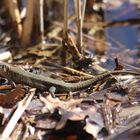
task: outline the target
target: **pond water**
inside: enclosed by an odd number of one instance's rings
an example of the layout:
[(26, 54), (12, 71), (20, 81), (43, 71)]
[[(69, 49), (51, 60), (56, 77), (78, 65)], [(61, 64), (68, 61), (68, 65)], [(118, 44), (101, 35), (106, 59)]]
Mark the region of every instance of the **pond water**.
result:
[[(139, 34), (139, 26), (137, 25), (121, 25), (123, 26), (118, 26), (110, 27), (106, 28), (106, 35), (108, 40), (111, 44), (112, 48), (116, 48), (117, 51), (115, 52), (114, 49), (110, 49), (109, 56), (110, 54), (114, 54), (116, 53), (116, 56), (113, 57), (119, 57), (119, 59), (123, 59), (120, 61), (123, 61), (130, 64), (138, 65), (136, 58), (137, 59), (138, 59), (138, 55), (137, 55), (139, 50), (138, 47), (140, 39)], [(129, 0), (120, 1), (119, 5), (114, 5), (115, 1), (109, 0), (108, 1), (108, 3), (106, 3), (107, 7), (104, 11), (106, 21), (121, 21), (123, 20), (139, 18), (140, 13), (136, 5), (129, 2)], [(124, 53), (122, 53), (123, 48), (124, 49), (129, 49), (131, 53), (127, 53), (128, 51), (127, 51)], [(125, 55), (131, 58), (128, 59), (130, 60), (123, 60), (127, 58), (125, 57)], [(120, 50), (123, 55), (120, 57), (119, 54)], [(131, 52), (132, 50), (132, 54)]]

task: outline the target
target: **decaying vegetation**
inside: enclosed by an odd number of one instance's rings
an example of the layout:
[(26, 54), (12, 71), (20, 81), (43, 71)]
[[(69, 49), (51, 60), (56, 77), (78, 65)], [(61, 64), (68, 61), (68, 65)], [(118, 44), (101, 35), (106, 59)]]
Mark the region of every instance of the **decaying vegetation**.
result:
[[(123, 2), (119, 0), (113, 2), (101, 0), (32, 0), (0, 0), (0, 61), (6, 61), (4, 64), (0, 62), (0, 139), (14, 139), (29, 140), (33, 139), (62, 140), (83, 140), (104, 139), (106, 140), (139, 139), (140, 135), (140, 84), (140, 71), (139, 42), (136, 47), (129, 48), (109, 34), (108, 30), (120, 27), (133, 27), (139, 29), (139, 16), (127, 18), (119, 18), (130, 14), (135, 8), (139, 13), (140, 2), (136, 0), (127, 0)], [(111, 18), (107, 16), (108, 12), (114, 13), (124, 7), (121, 13), (116, 16), (118, 18)], [(90, 85), (84, 86), (84, 81), (89, 81), (92, 79), (97, 79)], [(117, 73), (110, 73), (102, 78), (96, 75), (103, 75), (110, 70)], [(47, 88), (37, 88), (45, 83)], [(126, 39), (131, 40), (129, 37), (131, 33), (127, 33)], [(45, 77), (52, 77), (48, 80), (43, 81)], [(130, 5), (129, 9), (125, 8), (125, 4)], [(128, 69), (131, 73), (122, 73)], [(74, 88), (69, 88), (68, 84), (74, 86)], [(76, 87), (78, 82), (81, 88)], [(134, 38), (139, 38), (137, 34)]]

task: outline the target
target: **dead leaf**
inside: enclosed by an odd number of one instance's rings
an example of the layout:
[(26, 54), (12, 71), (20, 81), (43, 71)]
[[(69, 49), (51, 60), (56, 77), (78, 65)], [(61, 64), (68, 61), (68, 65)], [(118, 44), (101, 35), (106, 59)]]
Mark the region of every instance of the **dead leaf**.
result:
[[(62, 101), (57, 98), (52, 98), (51, 95), (49, 95), (45, 98), (41, 96), (40, 97), (41, 101), (45, 104), (44, 111), (51, 112), (49, 113), (54, 113), (55, 110), (58, 110), (59, 115), (61, 115), (61, 118), (58, 122), (56, 126), (56, 130), (59, 130), (63, 128), (66, 124), (68, 120), (75, 121), (83, 121), (88, 115), (89, 121), (86, 122), (87, 128), (85, 128), (87, 131), (88, 133), (88, 127), (92, 125), (91, 122), (94, 122), (95, 126), (98, 127), (98, 130), (102, 130), (101, 129), (104, 125), (103, 120), (100, 113), (98, 112), (96, 107), (92, 105), (88, 104), (82, 104), (83, 99), (79, 99), (75, 100), (72, 99), (66, 102), (64, 101)], [(95, 134), (95, 131), (93, 135), (96, 136), (99, 131), (97, 133), (97, 130)], [(94, 128), (94, 124), (92, 127)]]
[(14, 106), (25, 94), (25, 91), (21, 86), (17, 86), (16, 88), (7, 93), (0, 93), (0, 106), (4, 107), (5, 108), (10, 108)]

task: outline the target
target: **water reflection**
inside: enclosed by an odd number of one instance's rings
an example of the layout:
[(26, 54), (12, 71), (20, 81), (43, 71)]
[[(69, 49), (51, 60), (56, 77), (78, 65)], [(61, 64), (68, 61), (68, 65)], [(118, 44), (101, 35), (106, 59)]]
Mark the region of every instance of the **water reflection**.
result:
[[(116, 54), (117, 56), (119, 55), (119, 51), (123, 51), (119, 49), (121, 49), (125, 49), (136, 50), (138, 51), (133, 51), (136, 53), (127, 53), (125, 54), (132, 58), (129, 58), (134, 60), (132, 61), (127, 61), (127, 58), (124, 55), (121, 61), (124, 61), (128, 63), (134, 64), (138, 58), (137, 54), (138, 54), (139, 33), (138, 25), (132, 25), (126, 26), (122, 25), (124, 26), (112, 27), (110, 27), (106, 28), (106, 32), (108, 41), (112, 44), (112, 47), (114, 47), (118, 48), (118, 50), (116, 51), (118, 54)], [(115, 1), (109, 0), (107, 1), (109, 2), (108, 4), (110, 7), (104, 10), (105, 14), (105, 19), (108, 21), (120, 21), (130, 19), (139, 18), (139, 13), (138, 9), (136, 5), (129, 2), (128, 0), (120, 1), (119, 0), (120, 4), (115, 6)], [(115, 50), (113, 49), (111, 49), (109, 54)], [(112, 7), (111, 6), (111, 4), (113, 4)], [(124, 60), (125, 58), (126, 60)]]

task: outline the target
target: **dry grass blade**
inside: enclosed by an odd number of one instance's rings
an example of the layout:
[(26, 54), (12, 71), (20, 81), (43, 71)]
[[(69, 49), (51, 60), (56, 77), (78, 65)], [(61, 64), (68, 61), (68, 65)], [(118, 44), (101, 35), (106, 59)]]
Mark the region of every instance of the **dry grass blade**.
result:
[(34, 95), (34, 92), (33, 92), (27, 96), (20, 102), (19, 103), (17, 108), (10, 120), (7, 125), (2, 134), (2, 138), (9, 138), (9, 137), (16, 125), (16, 124), (24, 112), (27, 107), (31, 101)]
[(77, 0), (77, 19), (78, 27), (78, 31), (77, 44), (80, 54), (81, 53), (83, 52), (82, 45), (82, 19), (83, 19), (81, 15), (81, 0)]
[(27, 1), (27, 7), (26, 18), (23, 24), (23, 29), (21, 41), (22, 46), (24, 46), (28, 45), (31, 41), (31, 36), (33, 29), (33, 21), (34, 15), (35, 11), (34, 13), (35, 9), (36, 5), (35, 5), (37, 1), (32, 0), (28, 0), (30, 1)]
[(40, 0), (40, 25), (41, 39), (42, 44), (44, 41), (44, 14), (43, 13), (44, 9), (43, 11), (44, 0)]
[(61, 54), (62, 60), (61, 59), (62, 63), (61, 61), (62, 65), (66, 65), (66, 52), (65, 41), (67, 36), (68, 22), (68, 0), (64, 0), (64, 25), (63, 34), (63, 38), (62, 45), (63, 45)]
[(17, 31), (19, 35), (19, 37), (21, 37), (22, 29), (21, 21), (20, 14), (18, 6), (18, 4), (17, 0), (6, 0), (5, 3), (6, 6), (8, 7), (10, 15), (11, 15), (12, 20), (15, 25), (15, 26), (17, 29)]
[(85, 11), (87, 0), (83, 0), (83, 1), (82, 14), (82, 27), (83, 25), (84, 18), (85, 14)]
[(77, 70), (73, 68), (68, 67), (64, 67), (58, 64), (56, 64), (52, 62), (45, 60), (45, 64), (46, 62), (47, 64), (55, 67), (63, 70), (66, 72), (76, 75), (81, 76), (85, 76), (89, 78), (93, 78), (94, 76), (90, 74)]

